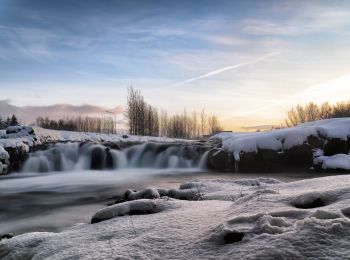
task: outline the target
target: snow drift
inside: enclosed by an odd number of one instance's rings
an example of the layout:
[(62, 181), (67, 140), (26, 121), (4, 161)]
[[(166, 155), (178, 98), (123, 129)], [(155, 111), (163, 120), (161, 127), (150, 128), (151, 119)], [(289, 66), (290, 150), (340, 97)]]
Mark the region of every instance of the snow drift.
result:
[[(173, 192), (193, 191), (204, 194), (200, 200), (175, 199), (163, 194), (164, 190), (155, 188), (149, 188), (130, 197), (130, 201), (104, 208), (95, 214), (93, 224), (78, 224), (60, 233), (38, 232), (24, 234), (0, 241), (0, 258), (5, 260), (13, 259), (79, 259), (216, 259), (345, 259), (349, 257), (350, 231), (350, 176), (344, 175), (305, 180), (289, 183), (283, 183), (277, 180), (266, 178), (239, 180), (199, 180), (186, 182)], [(146, 199), (142, 197), (159, 193), (154, 199)], [(319, 200), (323, 203), (313, 203)]]

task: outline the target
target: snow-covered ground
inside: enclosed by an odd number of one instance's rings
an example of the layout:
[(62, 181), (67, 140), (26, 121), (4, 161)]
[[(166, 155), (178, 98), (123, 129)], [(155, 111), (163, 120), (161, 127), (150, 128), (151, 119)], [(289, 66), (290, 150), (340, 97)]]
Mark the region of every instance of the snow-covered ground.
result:
[(148, 141), (163, 142), (175, 142), (179, 141), (184, 142), (189, 140), (160, 137), (140, 136), (136, 136), (128, 135), (123, 139), (123, 135), (117, 134), (105, 134), (85, 132), (63, 131), (45, 129), (38, 127), (32, 127), (22, 126), (20, 127), (12, 127), (15, 128), (19, 128), (18, 132), (14, 133), (7, 134), (3, 134), (0, 140), (0, 146), (5, 147), (12, 147), (14, 148), (23, 145), (28, 148), (32, 146), (39, 145), (48, 142), (83, 142), (87, 141), (98, 142), (144, 142)]
[(189, 140), (171, 138), (161, 137), (143, 136), (139, 136), (127, 135), (127, 138), (123, 138), (123, 135), (119, 134), (105, 134), (85, 132), (63, 131), (54, 130), (50, 130), (37, 127), (33, 127), (36, 134), (40, 139), (48, 141), (48, 140), (53, 141), (59, 141), (66, 142), (64, 141), (77, 142), (91, 141), (100, 142), (144, 142), (148, 141), (163, 142), (176, 142), (178, 141), (183, 142)]
[[(191, 181), (183, 183), (179, 189), (173, 190), (151, 188), (142, 192), (128, 192), (128, 197), (135, 200), (113, 205), (98, 211), (93, 218), (94, 224), (78, 224), (59, 233), (41, 232), (28, 233), (0, 242), (0, 258), (5, 260), (10, 259), (80, 259), (348, 259), (350, 251), (350, 175), (343, 175), (284, 183), (274, 179), (264, 178), (240, 180), (228, 180), (224, 179)], [(186, 200), (194, 197), (196, 194), (197, 201)], [(143, 199), (150, 196), (156, 199)], [(170, 196), (157, 198), (162, 195)], [(169, 197), (182, 198), (181, 200)]]

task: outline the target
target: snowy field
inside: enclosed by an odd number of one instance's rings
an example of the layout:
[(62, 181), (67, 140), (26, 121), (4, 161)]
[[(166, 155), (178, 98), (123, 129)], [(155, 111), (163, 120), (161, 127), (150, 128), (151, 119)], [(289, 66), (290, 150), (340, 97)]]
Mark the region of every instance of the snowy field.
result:
[[(189, 181), (182, 184), (179, 189), (160, 189), (152, 188), (136, 193), (131, 191), (127, 192), (128, 199), (136, 199), (104, 208), (91, 215), (93, 224), (77, 224), (59, 233), (41, 232), (28, 233), (0, 242), (0, 259), (6, 259), (93, 259), (347, 259), (350, 253), (350, 175), (342, 175), (285, 183), (269, 178), (230, 180), (224, 179)], [(78, 211), (75, 214), (85, 214)]]

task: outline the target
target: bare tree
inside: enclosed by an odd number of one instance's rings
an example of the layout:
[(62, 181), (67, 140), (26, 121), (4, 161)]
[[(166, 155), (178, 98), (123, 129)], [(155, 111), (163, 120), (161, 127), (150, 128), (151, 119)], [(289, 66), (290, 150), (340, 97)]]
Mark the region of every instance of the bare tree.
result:
[(212, 133), (212, 135), (218, 132), (222, 131), (222, 128), (218, 119), (216, 116), (210, 116), (208, 119), (209, 131), (211, 135)]
[(333, 118), (340, 117), (350, 117), (350, 101), (342, 101), (344, 102), (339, 102), (334, 105), (330, 105), (328, 102), (318, 105), (312, 102), (304, 106), (298, 105), (295, 107), (290, 109), (287, 113), (287, 117), (285, 121), (286, 126), (294, 126), (301, 123), (323, 119)]
[(207, 121), (205, 111), (206, 110), (202, 109), (200, 116), (201, 131), (201, 135), (204, 136), (206, 132), (207, 126)]

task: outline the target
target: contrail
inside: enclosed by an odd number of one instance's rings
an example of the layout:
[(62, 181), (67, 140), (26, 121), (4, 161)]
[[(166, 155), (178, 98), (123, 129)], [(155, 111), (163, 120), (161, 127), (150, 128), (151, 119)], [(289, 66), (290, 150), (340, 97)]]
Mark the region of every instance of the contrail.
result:
[(242, 67), (253, 64), (257, 63), (266, 59), (272, 56), (279, 54), (281, 52), (271, 52), (256, 59), (252, 61), (248, 62), (241, 63), (234, 65), (229, 66), (216, 70), (210, 72), (199, 76), (182, 81), (171, 86), (181, 86), (189, 83), (195, 81), (202, 79), (219, 74), (226, 71)]

